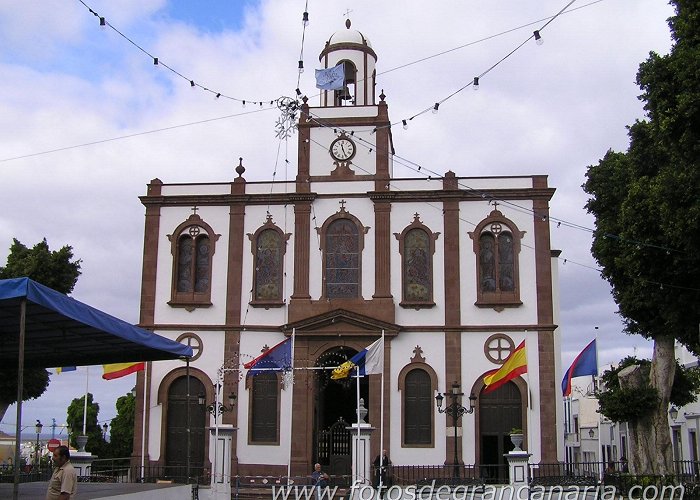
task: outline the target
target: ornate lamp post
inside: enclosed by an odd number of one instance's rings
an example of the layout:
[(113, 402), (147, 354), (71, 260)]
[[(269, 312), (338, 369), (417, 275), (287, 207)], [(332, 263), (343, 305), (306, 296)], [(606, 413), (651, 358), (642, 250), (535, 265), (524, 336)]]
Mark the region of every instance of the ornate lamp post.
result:
[[(465, 393), (460, 392), (460, 387), (458, 382), (453, 382), (451, 392), (447, 392), (443, 394), (439, 393), (435, 397), (439, 413), (444, 413), (452, 417), (454, 430), (454, 478), (460, 477), (459, 466), (457, 430), (458, 424), (458, 419), (466, 413), (469, 414), (473, 413), (477, 397), (472, 393), (469, 397), (469, 408), (462, 406), (460, 399)], [(450, 402), (443, 410), (442, 404), (445, 397), (450, 397)]]
[[(206, 409), (211, 415), (215, 417), (215, 422), (218, 417), (218, 415), (222, 415), (223, 413), (232, 411), (237, 397), (232, 391), (228, 397), (228, 406), (224, 405), (224, 403), (217, 401), (210, 404), (206, 404), (206, 399), (204, 394), (200, 393), (198, 396), (198, 401), (199, 405), (206, 405)], [(215, 384), (215, 389), (218, 395), (221, 385), (220, 384)]]
[(107, 422), (105, 422), (102, 427), (103, 433), (103, 438), (106, 443), (107, 440), (108, 430), (109, 426)]
[(35, 426), (36, 436), (37, 436), (36, 440), (35, 455), (35, 462), (37, 466), (38, 466), (40, 462), (39, 460), (40, 442), (39, 443), (40, 438), (40, 434), (43, 427), (42, 423), (37, 419)]

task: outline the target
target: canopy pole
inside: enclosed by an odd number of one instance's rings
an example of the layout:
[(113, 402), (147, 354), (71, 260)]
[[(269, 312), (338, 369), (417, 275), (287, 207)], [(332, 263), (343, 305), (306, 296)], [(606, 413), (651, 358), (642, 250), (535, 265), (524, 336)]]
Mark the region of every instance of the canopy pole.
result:
[(191, 402), (190, 397), (190, 358), (186, 357), (186, 391), (187, 395), (186, 397), (187, 403), (186, 407), (187, 435), (187, 449), (186, 451), (187, 455), (186, 462), (187, 484), (190, 484), (191, 461), (190, 457), (191, 451), (191, 417), (190, 406)]
[(19, 333), (18, 356), (17, 391), (17, 398), (16, 421), (14, 466), (13, 495), (13, 500), (17, 500), (19, 496), (20, 462), (21, 423), (22, 412), (23, 380), (25, 349), (25, 333), (26, 311), (27, 298), (22, 298), (20, 302), (20, 318)]

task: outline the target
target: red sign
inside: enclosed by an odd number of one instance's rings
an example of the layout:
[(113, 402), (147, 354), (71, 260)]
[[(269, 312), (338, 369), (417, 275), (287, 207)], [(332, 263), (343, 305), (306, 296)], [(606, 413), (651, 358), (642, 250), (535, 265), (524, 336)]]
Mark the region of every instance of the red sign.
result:
[(50, 439), (47, 444), (47, 449), (51, 452), (55, 451), (57, 447), (61, 444), (60, 440), (56, 439)]

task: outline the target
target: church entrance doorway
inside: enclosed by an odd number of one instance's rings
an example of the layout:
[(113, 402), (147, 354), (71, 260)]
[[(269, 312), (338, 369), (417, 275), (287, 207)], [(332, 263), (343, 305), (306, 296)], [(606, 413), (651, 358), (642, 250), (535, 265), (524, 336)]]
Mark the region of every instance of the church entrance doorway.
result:
[[(357, 351), (348, 347), (343, 346), (327, 351), (319, 357), (316, 363), (316, 368), (329, 368), (315, 370), (314, 413), (314, 462), (319, 462), (330, 475), (350, 475), (352, 463), (352, 439), (351, 432), (346, 428), (357, 421), (356, 413), (357, 397), (356, 379), (352, 377), (339, 380), (331, 380), (332, 367), (338, 366), (352, 357)], [(365, 399), (365, 407), (368, 407), (368, 377), (361, 377), (360, 382), (360, 397)]]
[(198, 394), (205, 392), (203, 384), (196, 377), (190, 377), (189, 402), (187, 396), (187, 377), (183, 376), (174, 380), (170, 386), (168, 392), (166, 449), (165, 454), (166, 476), (182, 482), (187, 480), (187, 408), (189, 404), (190, 420), (190, 474), (192, 478), (202, 474), (204, 462), (205, 442), (206, 410), (204, 406), (198, 404)]
[(486, 394), (482, 392), (479, 397), (480, 452), (480, 458), (482, 474), (486, 481), (490, 483), (508, 483), (508, 465), (503, 455), (515, 448), (510, 441), (510, 430), (514, 428), (522, 428), (522, 403), (520, 391), (514, 382), (508, 382), (499, 388)]

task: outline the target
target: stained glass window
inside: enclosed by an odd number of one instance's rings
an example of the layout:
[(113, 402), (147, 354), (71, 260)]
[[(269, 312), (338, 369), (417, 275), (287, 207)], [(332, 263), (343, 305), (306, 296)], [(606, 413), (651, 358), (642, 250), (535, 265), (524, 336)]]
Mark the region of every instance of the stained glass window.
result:
[(175, 307), (207, 307), (211, 305), (212, 258), (215, 250), (215, 243), (219, 236), (198, 215), (193, 214), (175, 230), (173, 234), (168, 236), (171, 242), (171, 253), (173, 257), (173, 275), (171, 299), (168, 304)]
[(404, 263), (403, 272), (404, 300), (410, 302), (432, 301), (432, 261), (429, 236), (425, 230), (417, 228), (407, 232), (404, 239), (403, 254)]
[(265, 229), (258, 234), (256, 245), (255, 290), (255, 299), (264, 301), (267, 300), (282, 300), (282, 239), (280, 233), (273, 229)]
[(480, 307), (517, 307), (521, 305), (519, 293), (518, 258), (520, 246), (520, 241), (525, 233), (518, 230), (514, 223), (508, 219), (498, 210), (493, 210), (487, 218), (477, 225), (475, 231), (469, 233), (474, 243), (474, 251), (477, 255), (477, 300), (475, 304)]
[(329, 225), (325, 237), (325, 262), (326, 298), (354, 298), (359, 296), (360, 288), (360, 261), (358, 228), (354, 222), (348, 219), (342, 218), (334, 221)]

